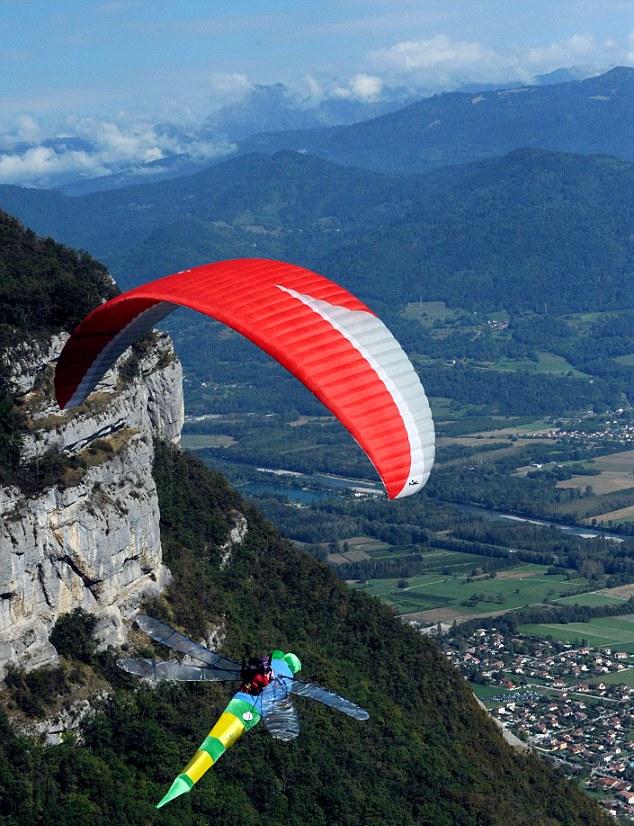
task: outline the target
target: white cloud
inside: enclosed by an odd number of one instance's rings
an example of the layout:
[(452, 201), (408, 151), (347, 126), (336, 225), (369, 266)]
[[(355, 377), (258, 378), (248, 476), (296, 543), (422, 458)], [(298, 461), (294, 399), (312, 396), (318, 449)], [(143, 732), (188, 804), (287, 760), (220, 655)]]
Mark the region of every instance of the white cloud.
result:
[(380, 77), (364, 73), (360, 73), (353, 76), (346, 86), (337, 85), (333, 91), (333, 96), (339, 98), (356, 100), (369, 103), (379, 100), (383, 89), (383, 83)]
[(376, 62), (390, 68), (409, 70), (416, 69), (426, 69), (439, 66), (449, 66), (453, 68), (477, 65), (480, 61), (493, 59), (497, 56), (493, 50), (487, 49), (477, 42), (455, 41), (450, 40), (446, 35), (436, 35), (428, 40), (402, 41), (390, 47), (374, 52), (373, 56)]
[(287, 94), (296, 104), (307, 108), (316, 107), (322, 102), (332, 98), (371, 103), (380, 100), (384, 89), (383, 81), (379, 76), (366, 73), (357, 73), (346, 81), (321, 81), (309, 74), (287, 88)]
[(53, 149), (41, 146), (29, 149), (20, 154), (8, 155), (0, 155), (0, 182), (7, 184), (33, 184), (43, 180), (47, 180), (68, 172), (74, 172), (79, 174), (88, 172), (90, 177), (107, 174), (107, 167), (100, 165), (96, 158), (84, 151), (72, 151), (61, 154), (56, 153)]
[(627, 41), (627, 49), (624, 56), (624, 62), (630, 65), (634, 64), (634, 30), (629, 33)]
[(372, 64), (382, 71), (384, 81), (395, 80), (436, 91), (454, 87), (466, 81), (478, 82), (502, 82), (510, 80), (530, 81), (537, 74), (580, 63), (604, 66), (619, 63), (634, 64), (634, 38), (631, 33), (626, 43), (609, 40), (599, 42), (592, 35), (577, 33), (564, 40), (523, 49), (515, 48), (504, 51), (486, 46), (479, 42), (453, 40), (443, 33), (427, 39), (400, 41), (388, 47), (372, 52), (369, 57)]
[(564, 65), (577, 62), (581, 60), (592, 59), (597, 55), (598, 50), (597, 43), (592, 36), (576, 34), (564, 41), (552, 43), (544, 47), (529, 48), (524, 58), (528, 66), (536, 66), (539, 71), (558, 68)]
[(41, 137), (41, 129), (39, 124), (34, 117), (28, 114), (25, 114), (18, 117), (16, 121), (16, 127), (15, 131), (18, 138), (25, 141), (38, 141)]
[[(19, 146), (17, 130), (13, 131), (14, 147), (0, 154), (0, 183), (46, 186), (54, 185), (59, 176), (90, 178), (122, 171), (151, 174), (157, 170), (143, 166), (173, 155), (187, 154), (198, 161), (210, 160), (226, 154), (236, 147), (223, 140), (214, 141), (196, 132), (156, 126), (144, 121), (135, 122), (122, 112), (120, 123), (91, 118), (69, 119), (54, 137), (49, 136), (48, 145), (23, 148)], [(22, 130), (35, 135), (38, 125), (29, 115), (22, 119)]]
[(42, 130), (38, 121), (31, 114), (25, 113), (8, 120), (0, 130), (0, 147), (8, 148), (16, 143), (21, 142), (33, 143), (39, 141), (42, 136)]
[(244, 98), (247, 94), (253, 90), (254, 84), (250, 81), (246, 75), (238, 73), (215, 73), (210, 76), (209, 85), (209, 91), (212, 97), (211, 102), (213, 108), (218, 108), (224, 105), (238, 102)]
[(454, 41), (445, 35), (441, 34), (428, 39), (403, 41), (372, 53), (371, 58), (376, 65), (402, 77), (423, 81), (427, 84), (444, 87), (473, 76), (488, 79), (506, 71), (514, 62), (477, 42), (461, 41)]
[(299, 85), (304, 99), (317, 103), (327, 96), (323, 85), (315, 78), (310, 74), (303, 77), (303, 83)]

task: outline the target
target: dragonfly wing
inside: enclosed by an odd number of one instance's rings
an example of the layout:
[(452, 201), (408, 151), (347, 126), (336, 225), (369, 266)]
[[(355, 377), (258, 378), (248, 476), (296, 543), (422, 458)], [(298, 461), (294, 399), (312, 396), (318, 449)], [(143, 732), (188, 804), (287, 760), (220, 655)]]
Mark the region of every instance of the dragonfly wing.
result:
[(143, 614), (136, 616), (137, 625), (149, 636), (154, 640), (165, 645), (178, 652), (189, 656), (211, 667), (236, 674), (238, 679), (240, 671), (240, 665), (235, 661), (214, 652), (160, 621)]
[(117, 660), (117, 665), (128, 673), (156, 681), (230, 681), (239, 679), (235, 673), (215, 668), (195, 665), (184, 664), (174, 661), (158, 661), (150, 659), (136, 658), (122, 658)]
[(370, 714), (364, 709), (352, 702), (318, 685), (297, 680), (293, 680), (290, 691), (294, 694), (315, 700), (350, 716), (358, 720), (367, 720)]
[(269, 733), (276, 739), (286, 742), (293, 740), (299, 735), (300, 729), (298, 714), (292, 703), (287, 685), (277, 678), (273, 683), (263, 691), (261, 697), (262, 719), (263, 724)]
[(265, 713), (262, 719), (263, 724), (272, 737), (285, 742), (289, 742), (295, 739), (299, 735), (300, 727), (297, 711), (293, 705), (290, 697), (286, 696), (285, 698), (281, 699)]

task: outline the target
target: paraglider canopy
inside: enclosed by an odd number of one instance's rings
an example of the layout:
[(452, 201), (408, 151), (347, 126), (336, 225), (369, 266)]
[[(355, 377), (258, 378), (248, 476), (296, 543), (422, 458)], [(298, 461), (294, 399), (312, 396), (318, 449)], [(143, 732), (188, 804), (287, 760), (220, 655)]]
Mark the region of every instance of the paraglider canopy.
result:
[(99, 306), (82, 321), (65, 345), (56, 368), (55, 385), (58, 403), (63, 410), (80, 405), (123, 351), (179, 306), (187, 306), (231, 326), (275, 358), (309, 388), (349, 430), (375, 466), (390, 498), (404, 497), (420, 490), (429, 477), (434, 457), (434, 431), (429, 404), (414, 368), (395, 338), (370, 309), (341, 286), (309, 270), (291, 264), (264, 259), (238, 259), (201, 266), (143, 284)]

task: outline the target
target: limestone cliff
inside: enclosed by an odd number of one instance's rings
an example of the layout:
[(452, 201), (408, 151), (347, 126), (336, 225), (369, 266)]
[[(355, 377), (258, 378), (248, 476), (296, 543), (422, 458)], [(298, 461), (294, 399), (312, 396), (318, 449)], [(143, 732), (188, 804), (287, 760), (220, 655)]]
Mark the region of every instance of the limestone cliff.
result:
[(154, 437), (178, 442), (183, 419), (182, 370), (166, 334), (154, 334), (146, 346), (123, 357), (87, 401), (73, 412), (61, 413), (52, 396), (53, 366), (67, 335), (53, 336), (48, 344), (19, 344), (10, 353), (10, 386), (28, 424), (21, 452), (36, 477), (44, 477), (52, 456), (63, 463), (62, 482), (28, 494), (16, 487), (0, 487), (0, 674), (10, 662), (29, 669), (54, 661), (57, 655), (47, 638), (58, 616), (79, 606), (99, 616), (97, 634), (104, 644), (121, 643), (125, 638), (123, 619), (130, 615), (143, 597), (157, 591), (168, 582), (170, 573), (162, 563), (157, 494), (152, 475)]

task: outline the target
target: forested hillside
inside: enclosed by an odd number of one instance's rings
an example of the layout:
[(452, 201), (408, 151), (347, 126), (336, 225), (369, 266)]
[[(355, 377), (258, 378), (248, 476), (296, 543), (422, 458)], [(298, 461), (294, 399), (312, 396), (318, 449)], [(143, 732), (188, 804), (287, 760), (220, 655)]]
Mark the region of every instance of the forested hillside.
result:
[(631, 241), (633, 164), (608, 158), (565, 155), (537, 150), (518, 150), (505, 157), (412, 177), (397, 177), (338, 167), (314, 157), (285, 152), (271, 158), (255, 155), (231, 160), (191, 177), (76, 198), (12, 187), (0, 187), (0, 204), (39, 231), (102, 256), (123, 285), (225, 257), (277, 257), (312, 266), (344, 282), (365, 300), (393, 305), (415, 300), (442, 299), (457, 307), (526, 311), (575, 312), (633, 307), (634, 246)]
[(33, 231), (23, 228), (16, 219), (0, 210), (0, 345), (15, 341), (16, 330), (25, 336), (47, 335), (64, 329), (70, 332), (97, 303), (116, 294), (117, 290), (104, 266), (86, 254), (63, 247), (52, 240), (37, 237)]
[(0, 211), (0, 482), (15, 481), (14, 474), (19, 465), (20, 437), (24, 422), (14, 407), (6, 381), (10, 361), (2, 357), (6, 348), (26, 340), (33, 342), (64, 330), (71, 331), (90, 310), (101, 301), (114, 295), (118, 291), (104, 266), (85, 253), (79, 253), (56, 243), (51, 239), (39, 238), (33, 231), (26, 229), (14, 218)]
[(416, 300), (443, 299), (451, 305), (488, 310), (506, 308), (510, 313), (528, 310), (553, 313), (616, 309), (634, 306), (634, 245), (630, 239), (634, 208), (629, 192), (634, 182), (634, 166), (614, 159), (555, 154), (538, 150), (518, 150), (503, 158), (486, 161), (463, 168), (435, 173), (434, 197), (423, 197), (405, 217), (362, 236), (353, 245), (328, 253), (320, 267), (362, 290), (364, 295), (394, 305)]
[[(626, 361), (633, 350), (629, 312), (634, 305), (634, 247), (632, 241), (634, 166), (612, 158), (567, 155), (536, 150), (518, 150), (504, 157), (414, 176), (392, 176), (339, 167), (320, 159), (291, 152), (236, 158), (191, 177), (78, 198), (16, 188), (0, 188), (0, 199), (38, 229), (102, 255), (124, 286), (216, 259), (257, 256), (280, 258), (307, 265), (342, 282), (384, 317), (407, 351), (424, 357), (424, 381), (431, 394), (483, 406), (495, 400), (494, 413), (534, 415), (619, 406), (632, 396), (633, 369)], [(273, 384), (262, 380), (262, 370), (274, 369), (259, 353), (197, 318), (178, 313), (169, 322), (192, 383), (187, 386), (189, 405), (202, 398), (193, 388), (203, 382), (233, 386), (212, 399), (222, 409), (275, 409), (280, 400), (302, 396), (290, 377), (280, 373)], [(421, 324), (415, 305), (436, 300), (453, 307), (447, 319)], [(554, 353), (560, 367), (551, 375), (526, 375), (539, 361), (539, 350)], [(493, 330), (487, 323), (494, 312), (506, 314), (509, 329)], [(622, 312), (616, 336), (614, 319), (569, 314)], [(303, 393), (301, 412), (315, 412), (315, 403)], [(277, 382), (287, 389), (277, 398), (266, 390)], [(200, 353), (214, 351), (213, 364)], [(257, 397), (249, 389), (258, 383)]]
[(377, 601), (346, 589), (326, 567), (293, 549), (253, 509), (246, 510), (250, 533), (226, 569), (220, 570), (218, 542), (230, 508), (246, 507), (220, 477), (183, 455), (163, 447), (158, 451), (155, 472), (161, 496), (162, 530), (166, 559), (176, 577), (168, 596), (150, 609), (194, 634), (200, 634), (209, 622), (220, 621), (226, 631), (225, 653), (239, 657), (245, 644), (267, 648), (280, 645), (300, 653), (305, 675), (345, 694), (368, 707), (372, 718), (362, 724), (306, 702), (300, 709), (303, 730), (298, 740), (285, 746), (258, 729), (237, 744), (191, 793), (158, 813), (152, 807), (202, 739), (226, 703), (226, 687), (165, 686), (153, 691), (116, 672), (107, 657), (94, 655), (83, 639), (65, 646), (71, 666), (113, 681), (114, 693), (83, 731), (83, 746), (72, 738), (59, 747), (45, 749), (15, 738), (4, 723), (0, 811), (7, 826), (38, 824), (174, 824), (307, 824), (454, 826), (461, 824), (548, 826), (601, 824), (605, 821), (592, 802), (567, 783), (543, 760), (513, 752), (474, 701), (461, 677), (450, 667), (434, 644), (405, 626)]

